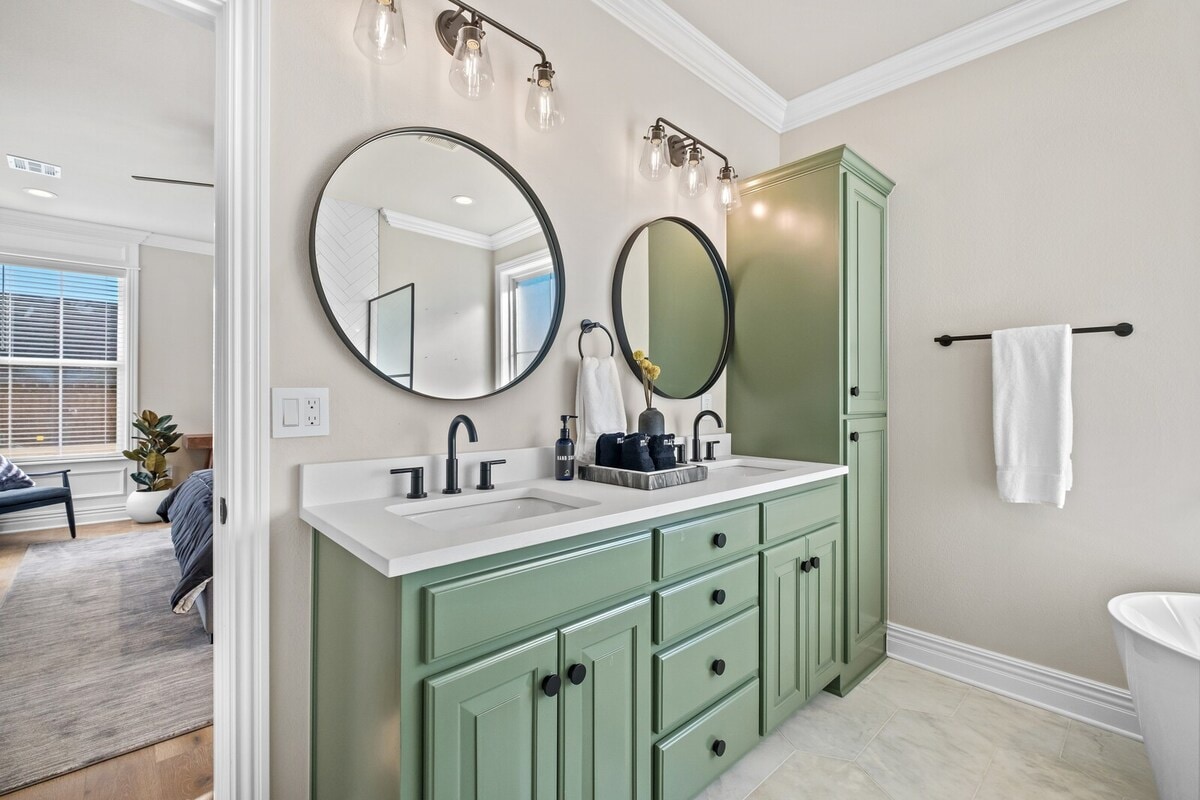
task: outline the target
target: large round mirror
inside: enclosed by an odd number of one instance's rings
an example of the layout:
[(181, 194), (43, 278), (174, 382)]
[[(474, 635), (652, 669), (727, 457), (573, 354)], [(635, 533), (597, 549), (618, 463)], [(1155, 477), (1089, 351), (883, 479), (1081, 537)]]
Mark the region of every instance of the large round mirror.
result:
[(662, 370), (655, 384), (655, 392), (667, 398), (693, 398), (708, 390), (722, 373), (728, 357), (732, 327), (731, 289), (726, 269), (714, 245), (698, 227), (684, 219), (667, 216), (639, 227), (623, 246), (615, 272), (612, 295), (613, 315), (621, 348), (630, 367), (640, 379), (642, 372), (633, 358), (633, 350), (642, 350)]
[(496, 154), (470, 139), (438, 129), (407, 128), (385, 132), (359, 145), (340, 164), (325, 185), (314, 210), (310, 242), (312, 272), (323, 307), (341, 339), (374, 373), (409, 391), (434, 398), (471, 400), (510, 388), (533, 371), (547, 353), (561, 320), (564, 292), (561, 252), (546, 212), (526, 182)]

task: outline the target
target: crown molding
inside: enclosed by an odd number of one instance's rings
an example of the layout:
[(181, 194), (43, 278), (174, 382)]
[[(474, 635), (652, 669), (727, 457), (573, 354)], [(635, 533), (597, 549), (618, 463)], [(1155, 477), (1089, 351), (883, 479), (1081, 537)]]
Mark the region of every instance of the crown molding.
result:
[(1127, 0), (1025, 0), (797, 97), (788, 101), (661, 0), (593, 0), (594, 3), (776, 132), (783, 133), (1084, 18), (1117, 5)]
[(142, 246), (153, 247), (213, 256), (215, 251), (214, 243), (163, 234), (151, 233), (141, 242)]
[(384, 208), (379, 211), (390, 227), (404, 230), (489, 251), (495, 251), (503, 247), (520, 241), (542, 231), (540, 224), (533, 216), (491, 235), (484, 234)]
[(785, 132), (888, 93), (1120, 4), (1126, 0), (1025, 0), (816, 89), (789, 101), (781, 129)]
[(114, 267), (134, 268), (138, 267), (138, 247), (148, 236), (149, 232), (0, 207), (0, 255), (58, 261), (66, 261)]
[(593, 2), (661, 51), (686, 68), (776, 132), (781, 132), (788, 101), (661, 0), (593, 0)]

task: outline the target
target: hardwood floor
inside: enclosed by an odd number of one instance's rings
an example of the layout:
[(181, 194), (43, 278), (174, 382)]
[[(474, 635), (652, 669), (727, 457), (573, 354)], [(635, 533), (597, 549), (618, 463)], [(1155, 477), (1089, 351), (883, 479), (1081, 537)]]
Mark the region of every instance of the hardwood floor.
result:
[[(211, 800), (213, 783), (212, 726), (107, 760), (83, 769), (4, 795), (6, 800)], [(65, 527), (0, 535), (0, 605), (1, 607), (29, 545), (41, 542), (70, 540), (69, 530)], [(166, 524), (140, 524), (125, 521), (78, 526), (78, 538), (85, 539), (166, 528)]]

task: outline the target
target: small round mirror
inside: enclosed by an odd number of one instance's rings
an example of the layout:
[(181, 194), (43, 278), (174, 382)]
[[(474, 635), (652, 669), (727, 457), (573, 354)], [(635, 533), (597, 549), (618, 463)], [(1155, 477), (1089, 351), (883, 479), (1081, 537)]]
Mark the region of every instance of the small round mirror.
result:
[(640, 226), (625, 243), (617, 263), (612, 292), (613, 315), (620, 346), (634, 374), (641, 378), (641, 370), (633, 358), (633, 350), (642, 350), (662, 371), (655, 385), (655, 393), (670, 399), (694, 398), (708, 390), (723, 372), (728, 357), (732, 328), (731, 289), (726, 269), (714, 245), (697, 226), (681, 218), (665, 217)]
[(429, 397), (460, 400), (491, 395), (511, 387), (531, 373), (545, 357), (560, 323), (564, 296), (562, 257), (550, 220), (528, 184), (496, 154), (466, 137), (438, 129), (408, 128), (381, 133), (352, 150), (325, 184), (314, 211), (310, 240), (311, 271), (325, 312), (343, 342), (372, 371), (406, 390)]

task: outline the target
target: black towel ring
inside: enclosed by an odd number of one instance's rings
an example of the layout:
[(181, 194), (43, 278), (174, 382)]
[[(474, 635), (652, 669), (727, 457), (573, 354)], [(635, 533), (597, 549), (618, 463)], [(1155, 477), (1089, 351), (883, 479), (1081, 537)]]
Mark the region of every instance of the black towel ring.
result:
[(589, 333), (598, 328), (604, 331), (608, 337), (610, 342), (610, 356), (615, 355), (615, 344), (611, 332), (601, 323), (592, 321), (588, 319), (584, 319), (580, 325), (581, 331), (578, 342), (578, 348), (581, 359), (584, 357), (582, 349), (582, 342), (584, 335)]

